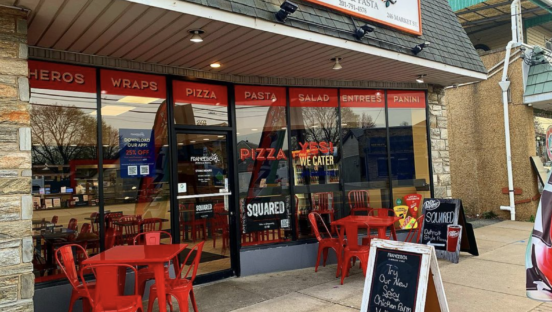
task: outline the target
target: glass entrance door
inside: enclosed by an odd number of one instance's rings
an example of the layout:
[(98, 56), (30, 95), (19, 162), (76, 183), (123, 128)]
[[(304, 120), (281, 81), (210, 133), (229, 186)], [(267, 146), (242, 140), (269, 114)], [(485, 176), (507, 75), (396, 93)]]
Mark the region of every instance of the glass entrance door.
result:
[(177, 162), (176, 166), (177, 186), (177, 195), (180, 242), (189, 244), (188, 251), (201, 241), (205, 242), (198, 271), (198, 275), (218, 272), (231, 269), (230, 234), (230, 198), (232, 194), (229, 179), (230, 152), (227, 133), (216, 134), (191, 132), (177, 132)]

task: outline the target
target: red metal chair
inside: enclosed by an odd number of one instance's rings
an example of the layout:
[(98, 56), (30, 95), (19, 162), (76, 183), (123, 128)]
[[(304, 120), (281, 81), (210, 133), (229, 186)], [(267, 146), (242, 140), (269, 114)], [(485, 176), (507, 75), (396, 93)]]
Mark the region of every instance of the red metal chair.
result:
[[(322, 215), (325, 214), (329, 215), (330, 225), (334, 220), (334, 211), (333, 192), (320, 192), (318, 193), (313, 193), (315, 203), (314, 210)], [(334, 229), (335, 228), (331, 227), (332, 233), (335, 233)]]
[(140, 232), (139, 229), (140, 222), (138, 217), (133, 215), (123, 216), (116, 222), (117, 224), (115, 225), (117, 237), (116, 244), (121, 245), (126, 244), (131, 245), (135, 236)]
[[(367, 236), (368, 242), (368, 246), (358, 244), (358, 226), (356, 222), (346, 222), (338, 231), (340, 243), (344, 245), (343, 250), (343, 257), (341, 263), (341, 284), (343, 285), (345, 276), (349, 276), (349, 271), (351, 267), (351, 258), (358, 258), (365, 277), (366, 275), (367, 266), (370, 247), (369, 244), (370, 236)], [(370, 234), (370, 228), (368, 224), (364, 224), (368, 231)]]
[[(138, 311), (143, 312), (142, 298), (138, 293), (138, 281), (135, 280), (135, 295), (119, 295), (119, 275), (121, 271), (120, 269), (129, 269), (133, 270), (136, 276), (137, 271), (133, 266), (125, 264), (95, 264), (86, 266), (86, 270), (91, 269), (95, 271), (96, 275), (96, 287), (94, 293), (92, 294), (87, 284), (84, 284), (84, 288), (89, 298), (92, 298), (91, 305), (94, 312), (98, 312), (107, 311), (111, 312), (115, 311), (120, 312), (133, 312)], [(84, 270), (80, 270), (81, 279), (83, 279)]]
[[(151, 232), (141, 233), (135, 236), (133, 241), (134, 245), (139, 245), (143, 244), (148, 245), (161, 245), (161, 234), (167, 235), (170, 239), (170, 243), (173, 242), (171, 234), (165, 231), (155, 231)], [(155, 279), (155, 274), (153, 270), (148, 267), (143, 267), (145, 268), (138, 269), (138, 273), (139, 295), (142, 296), (144, 294), (147, 281)], [(168, 267), (165, 267), (165, 271), (166, 279), (169, 280), (169, 272)], [(178, 265), (176, 261), (174, 262)]]
[(82, 226), (80, 231), (79, 234), (82, 234), (91, 233), (91, 225), (88, 223), (84, 223)]
[(229, 244), (229, 228), (227, 215), (223, 214), (225, 212), (223, 203), (219, 203), (214, 205), (214, 217), (211, 222), (211, 236), (213, 240), (213, 248), (216, 248), (216, 244), (217, 236), (220, 232), (222, 239), (222, 249), (225, 250)]
[(416, 243), (418, 243), (421, 235), (421, 230), (423, 226), (425, 215), (422, 215), (416, 219), (416, 221), (415, 226), (412, 227), (409, 232), (405, 240), (405, 242)]
[(139, 225), (140, 231), (143, 232), (162, 231), (163, 221), (163, 219), (159, 218), (146, 218), (141, 221)]
[(115, 221), (119, 220), (122, 216), (123, 218), (123, 213), (121, 212), (111, 212), (104, 215), (104, 218), (106, 222), (106, 228), (113, 227), (112, 223)]
[(366, 190), (353, 190), (348, 192), (348, 200), (350, 207), (350, 215), (354, 215), (359, 212), (366, 212), (366, 216), (370, 210), (369, 197), (369, 192)]
[(71, 218), (68, 224), (68, 227), (66, 227), (70, 230), (72, 230), (76, 232), (78, 228), (78, 223), (77, 219), (73, 218)]
[(206, 219), (195, 219), (195, 204), (190, 203), (186, 209), (180, 211), (180, 224), (183, 240), (187, 232), (190, 231), (191, 237), (193, 242), (195, 242), (199, 233), (202, 233), (204, 240), (207, 236), (207, 226)]
[[(325, 267), (329, 249), (333, 249), (336, 254), (338, 262), (336, 277), (340, 276), (339, 275), (339, 271), (341, 267), (342, 263), (341, 258), (343, 247), (343, 243), (337, 238), (333, 238), (330, 232), (320, 214), (315, 212), (311, 212), (308, 216), (312, 228), (319, 243), (318, 250), (317, 260), (316, 261), (315, 272), (317, 272), (320, 260), (320, 257), (323, 252), (323, 265)], [(326, 237), (321, 234), (318, 227), (318, 221), (324, 226), (325, 232), (323, 233)]]
[[(193, 306), (194, 312), (198, 311), (193, 290), (193, 283), (195, 279), (199, 265), (202, 251), (205, 241), (202, 241), (193, 247), (180, 267), (175, 279), (171, 279), (168, 283), (167, 288), (167, 303), (169, 304), (171, 312), (173, 308), (170, 296), (174, 296), (178, 303), (180, 311), (188, 311), (188, 297), (190, 297)], [(154, 301), (157, 297), (157, 288), (155, 284), (150, 289), (150, 293), (148, 307), (148, 311), (152, 311)], [(196, 251), (195, 256), (185, 275), (182, 274), (186, 265), (194, 250)], [(189, 276), (189, 275), (191, 270), (193, 275)]]
[[(70, 301), (69, 312), (73, 310), (74, 303), (79, 299), (83, 299), (83, 311), (89, 311), (92, 303), (92, 297), (95, 291), (95, 282), (91, 282), (87, 285), (89, 289), (87, 292), (85, 288), (86, 283), (82, 276), (80, 281), (77, 271), (76, 259), (80, 267), (80, 262), (77, 258), (84, 258), (84, 259), (88, 258), (85, 250), (82, 246), (75, 244), (68, 244), (70, 245), (65, 245), (57, 249), (55, 256), (56, 262), (67, 278), (72, 286), (72, 292)], [(75, 253), (74, 253), (72, 248), (76, 248), (77, 259), (74, 258)]]

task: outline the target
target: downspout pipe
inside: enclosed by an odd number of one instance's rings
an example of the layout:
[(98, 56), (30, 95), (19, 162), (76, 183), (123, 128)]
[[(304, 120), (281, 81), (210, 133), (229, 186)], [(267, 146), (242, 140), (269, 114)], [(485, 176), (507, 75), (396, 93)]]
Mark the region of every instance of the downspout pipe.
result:
[(510, 138), (510, 130), (508, 106), (508, 92), (511, 83), (508, 79), (508, 73), (509, 63), (512, 48), (516, 47), (520, 45), (518, 37), (517, 26), (517, 15), (522, 13), (519, 9), (519, 0), (514, 0), (511, 5), (511, 9), (512, 15), (511, 19), (512, 27), (512, 40), (507, 44), (503, 70), (502, 79), (499, 83), (502, 90), (502, 96), (504, 115), (505, 141), (506, 145), (506, 150), (507, 172), (508, 178), (509, 206), (500, 206), (500, 209), (510, 211), (511, 220), (515, 220), (515, 209), (514, 188), (513, 179), (512, 160)]

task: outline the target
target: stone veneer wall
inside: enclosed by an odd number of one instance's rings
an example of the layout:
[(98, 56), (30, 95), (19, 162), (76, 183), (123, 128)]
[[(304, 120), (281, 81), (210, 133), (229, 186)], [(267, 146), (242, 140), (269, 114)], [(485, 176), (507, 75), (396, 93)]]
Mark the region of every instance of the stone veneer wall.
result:
[(444, 94), (444, 88), (436, 86), (430, 86), (428, 90), (428, 98), (431, 146), (431, 153), (433, 168), (434, 198), (451, 198), (452, 195), (451, 182), (449, 150), (448, 133), (448, 125), (447, 108), (443, 100)]
[(32, 205), (31, 196), (31, 148), (29, 120), (29, 89), (27, 77), (28, 73), (27, 57), (28, 49), (26, 44), (27, 36), (27, 12), (12, 7), (4, 7), (0, 5), (0, 311), (6, 312), (11, 311), (33, 311), (34, 278), (32, 261), (33, 257), (33, 242), (31, 236)]

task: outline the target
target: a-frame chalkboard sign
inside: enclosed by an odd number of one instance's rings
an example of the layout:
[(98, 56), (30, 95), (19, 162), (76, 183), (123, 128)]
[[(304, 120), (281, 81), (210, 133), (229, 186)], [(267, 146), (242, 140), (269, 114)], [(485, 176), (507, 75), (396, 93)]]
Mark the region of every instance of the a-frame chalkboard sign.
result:
[(467, 223), (462, 204), (461, 199), (441, 199), (425, 198), (422, 207), (422, 214), (425, 215), (422, 231), (421, 240), (421, 244), (431, 245), (435, 247), (437, 258), (446, 259), (448, 254), (446, 250), (447, 234), (447, 225), (462, 225), (460, 251), (468, 252), (473, 255), (478, 256), (478, 250), (472, 225)]
[(405, 311), (418, 312), (448, 312), (449, 310), (434, 248), (433, 246), (378, 239), (372, 239), (362, 301), (361, 312), (401, 312)]

